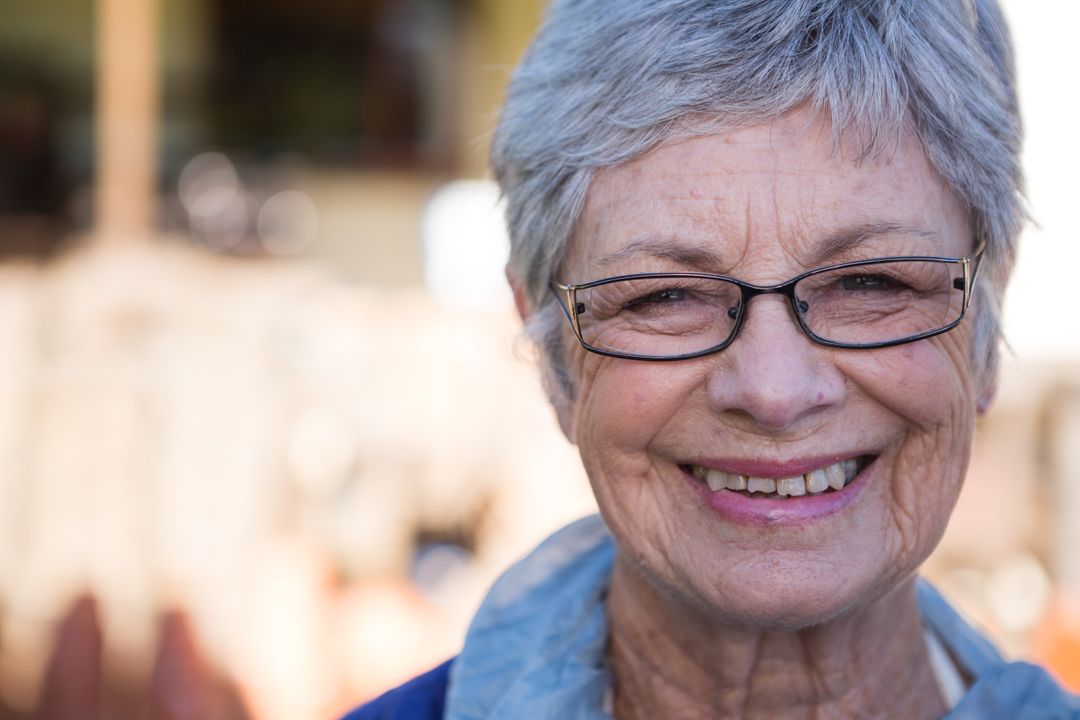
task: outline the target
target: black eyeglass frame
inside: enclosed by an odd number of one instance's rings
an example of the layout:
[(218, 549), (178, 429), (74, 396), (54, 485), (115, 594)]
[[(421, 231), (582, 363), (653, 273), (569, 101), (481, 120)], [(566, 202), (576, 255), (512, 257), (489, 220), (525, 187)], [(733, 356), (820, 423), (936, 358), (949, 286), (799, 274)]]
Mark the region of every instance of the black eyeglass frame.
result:
[[(745, 320), (750, 299), (760, 295), (779, 294), (787, 298), (797, 324), (808, 338), (815, 343), (823, 346), (844, 349), (868, 350), (896, 346), (940, 335), (956, 327), (966, 315), (986, 243), (982, 241), (972, 254), (966, 257), (915, 256), (891, 256), (845, 262), (812, 269), (781, 283), (770, 285), (758, 285), (720, 274), (700, 272), (671, 272), (626, 274), (578, 284), (564, 284), (553, 281), (550, 286), (580, 345), (588, 351), (613, 358), (662, 362), (694, 359), (717, 353), (727, 348), (735, 340)], [(963, 291), (963, 300), (959, 317), (944, 327), (893, 340), (875, 343), (846, 343), (829, 340), (816, 335), (805, 322), (794, 291), (795, 286), (804, 279), (821, 273), (855, 267), (908, 261), (935, 262), (962, 265), (963, 277), (954, 279), (953, 288)], [(580, 305), (575, 298), (578, 291), (622, 281), (648, 278), (701, 278), (725, 281), (737, 286), (741, 292), (737, 315), (730, 334), (722, 343), (699, 351), (671, 356), (642, 355), (608, 350), (591, 345), (583, 338), (579, 317)]]

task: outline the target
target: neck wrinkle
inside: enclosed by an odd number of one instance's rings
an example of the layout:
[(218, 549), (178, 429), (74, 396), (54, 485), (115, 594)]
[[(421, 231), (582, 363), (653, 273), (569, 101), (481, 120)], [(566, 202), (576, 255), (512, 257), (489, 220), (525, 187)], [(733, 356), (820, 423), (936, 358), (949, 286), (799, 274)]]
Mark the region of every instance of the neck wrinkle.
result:
[(649, 585), (619, 556), (616, 560), (608, 603), (610, 633), (607, 653), (614, 684), (614, 709), (617, 720), (664, 717), (687, 719), (723, 717), (751, 719), (867, 717), (940, 718), (947, 711), (930, 667), (912, 579), (871, 605), (816, 627), (797, 630), (757, 629), (723, 623)]

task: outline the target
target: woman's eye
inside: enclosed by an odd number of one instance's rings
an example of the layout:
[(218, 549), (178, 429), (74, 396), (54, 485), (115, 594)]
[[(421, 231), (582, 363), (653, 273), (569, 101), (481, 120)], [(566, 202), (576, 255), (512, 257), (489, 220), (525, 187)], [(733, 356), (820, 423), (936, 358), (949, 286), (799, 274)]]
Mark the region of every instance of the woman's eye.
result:
[(842, 285), (843, 289), (849, 291), (895, 291), (904, 289), (907, 285), (890, 277), (882, 275), (851, 275), (843, 278)]
[(642, 306), (668, 304), (682, 301), (686, 299), (688, 294), (685, 290), (677, 288), (667, 288), (629, 301), (623, 306), (627, 309), (633, 309)]

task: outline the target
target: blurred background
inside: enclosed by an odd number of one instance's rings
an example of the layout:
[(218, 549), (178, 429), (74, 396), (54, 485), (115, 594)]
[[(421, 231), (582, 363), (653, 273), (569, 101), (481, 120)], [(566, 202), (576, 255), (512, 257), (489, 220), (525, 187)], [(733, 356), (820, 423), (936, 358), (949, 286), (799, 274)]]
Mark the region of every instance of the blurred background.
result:
[[(8, 0), (0, 30), (0, 718), (174, 718), (278, 720), (331, 717), (455, 653), (473, 608), (499, 570), (561, 524), (590, 511), (592, 501), (574, 452), (557, 433), (501, 279), (506, 246), (496, 191), (485, 176), (485, 157), (503, 86), (540, 17), (539, 0)], [(1080, 691), (1080, 413), (1080, 331), (1072, 311), (1080, 249), (1074, 230), (1077, 96), (1061, 82), (1077, 69), (1075, 44), (1067, 34), (1080, 20), (1079, 10), (1005, 1), (1017, 41), (1032, 215), (1007, 309), (1009, 343), (997, 405), (982, 421), (969, 479), (945, 540), (927, 566), (927, 574), (1011, 654), (1044, 663), (1066, 684)]]

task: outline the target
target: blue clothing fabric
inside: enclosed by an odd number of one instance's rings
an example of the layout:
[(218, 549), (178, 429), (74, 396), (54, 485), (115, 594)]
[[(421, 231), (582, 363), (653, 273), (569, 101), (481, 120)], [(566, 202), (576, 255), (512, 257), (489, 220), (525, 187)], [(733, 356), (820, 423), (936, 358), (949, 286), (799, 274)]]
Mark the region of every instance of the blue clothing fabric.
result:
[(444, 717), (445, 699), (447, 690), (449, 673), (453, 658), (433, 669), (386, 693), (345, 716), (342, 720), (440, 720)]
[[(615, 553), (614, 543), (599, 517), (591, 516), (560, 530), (507, 572), (494, 585), (470, 627), (461, 656), (440, 668), (449, 668), (448, 689), (445, 674), (424, 675), (349, 716), (346, 720), (521, 720), (610, 720), (611, 716), (604, 704), (610, 678), (603, 658), (607, 635), (606, 595)], [(1063, 691), (1044, 670), (1028, 663), (1006, 662), (988, 640), (967, 624), (927, 582), (918, 582), (918, 602), (925, 624), (974, 683), (945, 720), (1080, 720), (1080, 699)], [(438, 708), (434, 695), (445, 693), (445, 708)]]

